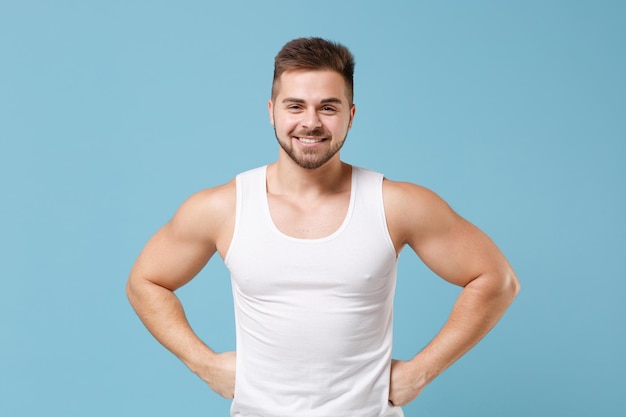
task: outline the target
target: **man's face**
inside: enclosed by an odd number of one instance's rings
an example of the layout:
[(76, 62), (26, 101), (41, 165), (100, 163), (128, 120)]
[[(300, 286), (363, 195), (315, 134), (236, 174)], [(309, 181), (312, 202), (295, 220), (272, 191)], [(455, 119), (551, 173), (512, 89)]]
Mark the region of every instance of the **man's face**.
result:
[(299, 166), (308, 169), (314, 169), (320, 167), (337, 155), (345, 140), (355, 113), (355, 106), (348, 101), (347, 88), (343, 78), (338, 72), (327, 70), (299, 70), (285, 72), (280, 76), (276, 97), (268, 103), (270, 119), (282, 152), (286, 153)]

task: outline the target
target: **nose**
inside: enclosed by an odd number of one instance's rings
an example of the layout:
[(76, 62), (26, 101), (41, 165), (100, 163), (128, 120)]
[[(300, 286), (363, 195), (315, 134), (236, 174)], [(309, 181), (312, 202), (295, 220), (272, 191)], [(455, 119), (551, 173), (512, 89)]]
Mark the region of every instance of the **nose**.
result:
[(314, 109), (311, 109), (307, 110), (303, 119), (302, 124), (304, 128), (313, 129), (320, 127), (322, 125), (318, 112)]

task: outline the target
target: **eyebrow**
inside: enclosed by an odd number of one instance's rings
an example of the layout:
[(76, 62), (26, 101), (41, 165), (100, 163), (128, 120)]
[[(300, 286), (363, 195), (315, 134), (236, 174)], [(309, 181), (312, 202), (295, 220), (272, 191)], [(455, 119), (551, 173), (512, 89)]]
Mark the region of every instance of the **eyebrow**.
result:
[[(304, 104), (305, 100), (297, 98), (289, 97), (282, 100), (282, 103), (293, 103)], [(320, 101), (320, 104), (326, 104), (333, 103), (340, 104), (343, 102), (338, 98), (325, 98)]]

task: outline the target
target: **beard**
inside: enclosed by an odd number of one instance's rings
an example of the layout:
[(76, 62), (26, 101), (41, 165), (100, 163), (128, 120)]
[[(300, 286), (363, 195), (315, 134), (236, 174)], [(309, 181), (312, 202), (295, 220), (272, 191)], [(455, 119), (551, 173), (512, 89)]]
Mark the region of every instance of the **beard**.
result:
[[(298, 153), (296, 148), (291, 143), (292, 140), (290, 135), (285, 142), (279, 138), (275, 126), (274, 128), (275, 136), (280, 146), (290, 158), (299, 166), (309, 170), (318, 168), (324, 165), (338, 153), (344, 144), (347, 137), (347, 132), (342, 140), (333, 144), (330, 148), (323, 150), (303, 148)], [(331, 137), (326, 132), (320, 129), (314, 129), (316, 130), (307, 131), (295, 136), (324, 137)]]

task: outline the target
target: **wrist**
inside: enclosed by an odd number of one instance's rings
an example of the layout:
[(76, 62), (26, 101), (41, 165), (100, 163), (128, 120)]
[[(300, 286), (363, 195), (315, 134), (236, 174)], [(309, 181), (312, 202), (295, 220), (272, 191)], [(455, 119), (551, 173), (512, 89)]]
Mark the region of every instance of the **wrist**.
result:
[(190, 349), (185, 356), (180, 358), (183, 363), (193, 372), (196, 374), (204, 374), (214, 368), (217, 361), (217, 354), (204, 344), (201, 343)]
[(420, 353), (410, 360), (409, 363), (412, 370), (412, 374), (414, 382), (417, 386), (424, 387), (434, 380), (443, 370), (427, 358), (424, 354)]

